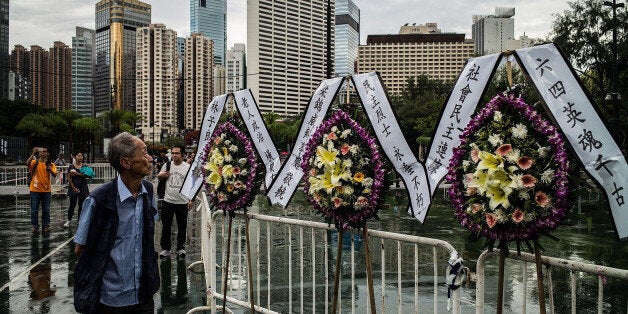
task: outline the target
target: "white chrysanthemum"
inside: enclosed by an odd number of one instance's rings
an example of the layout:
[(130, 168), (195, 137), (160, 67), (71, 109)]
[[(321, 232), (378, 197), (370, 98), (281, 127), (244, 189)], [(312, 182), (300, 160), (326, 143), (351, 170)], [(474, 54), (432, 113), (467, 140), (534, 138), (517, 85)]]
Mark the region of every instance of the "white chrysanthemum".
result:
[(338, 132), (338, 130), (337, 126), (333, 126), (331, 129), (332, 132)]
[(231, 143), (231, 141), (229, 140), (225, 140), (224, 144), (226, 145), (230, 145)]
[(522, 179), (523, 175), (519, 174), (514, 174), (510, 175), (510, 177), (511, 180), (510, 187), (516, 190), (524, 189), (523, 188), (523, 181)]
[(340, 136), (340, 138), (344, 138), (343, 139), (347, 137), (347, 136), (351, 134), (351, 129), (349, 129), (342, 131), (342, 132)]
[(503, 211), (504, 210), (498, 209), (495, 212), (496, 216), (497, 214), (497, 219), (498, 223), (503, 223), (507, 221), (507, 217)]
[(358, 153), (359, 149), (359, 146), (357, 145), (351, 145), (350, 148), (350, 152), (351, 154), (355, 154)]
[(224, 161), (227, 162), (227, 163), (232, 161), (232, 156), (228, 154), (226, 155), (224, 155)]
[(525, 138), (527, 135), (527, 130), (526, 126), (520, 123), (517, 124), (517, 125), (511, 128), (511, 132), (513, 137), (516, 138)]
[(499, 111), (495, 111), (493, 117), (494, 121), (498, 122), (502, 121), (502, 113)]
[(530, 196), (526, 190), (521, 190), (523, 191), (519, 191), (518, 195), (521, 200), (529, 200), (530, 198)]
[(510, 151), (505, 157), (509, 162), (516, 163), (519, 158), (520, 158), (520, 150), (518, 149), (514, 149)]
[(238, 151), (238, 147), (234, 145), (230, 145), (229, 147), (229, 151), (233, 152), (237, 152)]
[(241, 175), (242, 176), (247, 176), (248, 172), (245, 168), (243, 171), (242, 169), (240, 173)]
[(544, 171), (541, 176), (541, 182), (547, 184), (551, 183), (554, 177), (554, 170), (550, 169), (547, 169), (549, 170)]
[(465, 160), (462, 162), (463, 170), (466, 172), (468, 168), (471, 164), (471, 162), (467, 160)]
[(362, 182), (362, 185), (367, 188), (370, 188), (371, 187), (373, 183), (373, 179), (369, 177), (365, 178)]
[(241, 165), (245, 165), (247, 161), (247, 159), (245, 158), (240, 158), (238, 161), (239, 164)]
[(492, 134), (488, 137), (488, 141), (495, 147), (502, 144), (502, 140), (499, 134)]
[(537, 150), (538, 153), (540, 158), (542, 158), (546, 157), (550, 150), (550, 148), (548, 147), (539, 147)]

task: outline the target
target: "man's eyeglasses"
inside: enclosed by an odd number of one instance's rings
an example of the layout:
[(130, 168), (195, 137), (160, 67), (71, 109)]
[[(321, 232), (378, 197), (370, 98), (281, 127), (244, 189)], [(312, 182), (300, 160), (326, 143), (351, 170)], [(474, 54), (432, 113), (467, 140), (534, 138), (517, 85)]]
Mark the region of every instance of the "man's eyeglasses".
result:
[(183, 154), (180, 152), (173, 152), (170, 154)]

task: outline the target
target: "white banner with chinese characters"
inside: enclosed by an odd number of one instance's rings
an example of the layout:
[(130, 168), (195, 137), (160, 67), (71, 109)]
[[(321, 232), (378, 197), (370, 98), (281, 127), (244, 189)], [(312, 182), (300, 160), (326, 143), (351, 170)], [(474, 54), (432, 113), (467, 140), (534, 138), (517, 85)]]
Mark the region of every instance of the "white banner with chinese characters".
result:
[(212, 135), (227, 101), (229, 94), (224, 94), (213, 98), (213, 99), (207, 108), (203, 118), (198, 144), (195, 157), (187, 174), (180, 190), (180, 193), (184, 195), (189, 199), (193, 199), (201, 188), (203, 181), (203, 176), (202, 169), (203, 165), (201, 160), (204, 156), (204, 149), (207, 143), (210, 139)]
[(446, 174), (450, 159), (453, 155), (453, 148), (459, 146), (460, 140), (459, 136), (470, 121), (473, 114), (501, 58), (501, 54), (494, 54), (485, 56), (469, 59), (458, 78), (442, 112), (437, 129), (431, 141), (430, 149), (425, 161), (426, 169), (430, 186), (430, 195), (433, 195), (438, 185)]
[(594, 108), (590, 99), (581, 86), (569, 64), (556, 46), (552, 43), (544, 45), (515, 50), (515, 55), (535, 85), (545, 102), (552, 116), (561, 129), (587, 171), (601, 186), (605, 191), (608, 198), (617, 233), (620, 239), (628, 238), (628, 206), (626, 202), (628, 195), (628, 168), (625, 157)]
[(418, 161), (407, 143), (399, 126), (380, 78), (376, 72), (354, 75), (352, 79), (364, 109), (367, 114), (382, 148), (396, 170), (400, 174), (409, 194), (409, 205), (408, 212), (423, 224), (431, 199), (424, 166)]
[(278, 172), (280, 167), (280, 159), (276, 147), (269, 134), (261, 115), (256, 102), (250, 89), (245, 89), (233, 93), (235, 103), (239, 113), (243, 120), (248, 130), (249, 135), (265, 166), (266, 172), (265, 181), (265, 186), (268, 187)]
[(340, 88), (344, 78), (340, 77), (322, 81), (310, 100), (296, 140), (293, 146), (293, 151), (283, 165), (278, 175), (267, 190), (267, 195), (271, 204), (280, 204), (285, 208), (296, 190), (303, 174), (300, 164), (305, 150), (305, 147), (311, 136), (322, 122), (327, 112), (332, 101)]

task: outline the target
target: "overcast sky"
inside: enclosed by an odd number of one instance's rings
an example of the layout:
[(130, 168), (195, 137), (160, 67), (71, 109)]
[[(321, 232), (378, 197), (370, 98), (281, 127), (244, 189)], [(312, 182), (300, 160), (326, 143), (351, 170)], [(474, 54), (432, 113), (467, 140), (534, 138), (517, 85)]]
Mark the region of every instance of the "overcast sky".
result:
[[(524, 33), (533, 38), (545, 38), (551, 30), (553, 14), (564, 12), (568, 7), (567, 0), (486, 0), (482, 1), (460, 0), (419, 1), (415, 0), (353, 0), (361, 10), (361, 44), (365, 43), (367, 34), (397, 34), (400, 26), (406, 23), (424, 24), (428, 22), (436, 22), (444, 32), (466, 33), (467, 38), (471, 38), (472, 14), (493, 14), (495, 7), (515, 7), (515, 34), (517, 38)], [(11, 0), (10, 5), (10, 51), (16, 43), (28, 47), (35, 44), (47, 48), (51, 47), (54, 41), (60, 40), (70, 46), (76, 25), (94, 29), (95, 7), (96, 0)], [(176, 31), (179, 37), (189, 36), (189, 0), (143, 0), (152, 5), (152, 22), (165, 24)], [(235, 43), (246, 43), (246, 0), (228, 0), (227, 29), (228, 49)]]

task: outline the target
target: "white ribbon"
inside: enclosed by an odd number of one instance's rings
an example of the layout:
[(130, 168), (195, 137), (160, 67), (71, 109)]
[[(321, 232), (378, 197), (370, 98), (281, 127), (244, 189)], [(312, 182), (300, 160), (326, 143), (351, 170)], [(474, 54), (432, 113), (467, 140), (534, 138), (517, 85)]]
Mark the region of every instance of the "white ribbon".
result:
[(586, 170), (599, 184), (605, 191), (608, 198), (618, 237), (622, 239), (628, 238), (628, 207), (626, 203), (628, 199), (628, 168), (625, 157), (594, 108), (590, 99), (583, 90), (572, 69), (556, 46), (552, 43), (514, 51), (516, 56), (531, 79), (545, 102), (549, 111), (562, 130)]
[(409, 204), (408, 212), (422, 223), (425, 218), (431, 199), (425, 169), (412, 152), (403, 135), (377, 72), (363, 74), (353, 75), (352, 79), (364, 109), (368, 116), (380, 144), (396, 170), (401, 176), (409, 195)]
[(268, 188), (280, 169), (280, 159), (276, 147), (269, 134), (261, 115), (256, 102), (250, 89), (245, 89), (233, 93), (235, 103), (242, 118), (247, 128), (252, 141), (264, 164), (266, 169), (265, 184)]
[(310, 100), (307, 110), (302, 122), (298, 136), (293, 147), (293, 151), (283, 165), (278, 175), (271, 184), (267, 191), (267, 195), (271, 204), (279, 204), (286, 207), (297, 188), (299, 182), (303, 176), (303, 172), (300, 165), (305, 149), (305, 147), (311, 136), (321, 123), (327, 112), (332, 101), (340, 88), (344, 78), (340, 77), (322, 81)]
[(430, 185), (430, 194), (433, 195), (440, 182), (446, 174), (450, 159), (453, 155), (453, 148), (460, 145), (460, 135), (469, 123), (481, 97), (501, 58), (501, 54), (493, 54), (481, 57), (469, 59), (458, 78), (442, 112), (436, 132), (432, 138), (429, 153), (425, 161), (426, 169)]
[(201, 160), (206, 144), (210, 139), (218, 122), (220, 116), (224, 108), (229, 95), (226, 94), (214, 97), (213, 99), (207, 108), (203, 118), (196, 154), (179, 192), (184, 195), (189, 199), (193, 199), (200, 189), (203, 182), (203, 176), (202, 169), (203, 165)]

